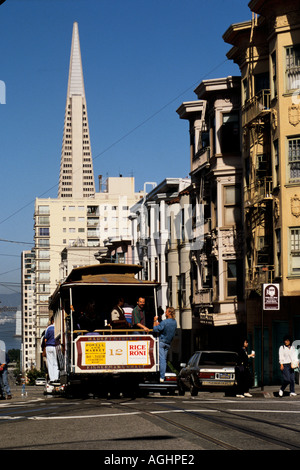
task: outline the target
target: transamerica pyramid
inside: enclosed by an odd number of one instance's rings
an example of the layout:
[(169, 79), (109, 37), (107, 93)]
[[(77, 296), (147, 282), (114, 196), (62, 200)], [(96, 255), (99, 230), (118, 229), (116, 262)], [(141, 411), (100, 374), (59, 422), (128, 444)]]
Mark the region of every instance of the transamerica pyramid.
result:
[(75, 198), (90, 197), (95, 194), (95, 185), (91, 150), (89, 129), (83, 75), (78, 28), (77, 22), (75, 22), (73, 28), (68, 85), (65, 114), (59, 183), (58, 198)]

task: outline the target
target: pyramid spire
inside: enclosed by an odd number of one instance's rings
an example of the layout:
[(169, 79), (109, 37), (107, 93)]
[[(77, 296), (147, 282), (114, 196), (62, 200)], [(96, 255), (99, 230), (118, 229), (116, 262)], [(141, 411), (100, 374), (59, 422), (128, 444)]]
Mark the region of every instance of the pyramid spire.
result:
[(58, 197), (73, 198), (91, 197), (95, 192), (95, 187), (88, 122), (86, 101), (83, 76), (78, 27), (77, 22), (74, 22), (73, 29), (70, 62), (64, 126), (59, 184)]
[(73, 30), (71, 52), (69, 71), (69, 75), (68, 88), (67, 96), (70, 97), (74, 95), (78, 95), (85, 96), (84, 85), (81, 56), (79, 37), (78, 24), (76, 21), (73, 26)]

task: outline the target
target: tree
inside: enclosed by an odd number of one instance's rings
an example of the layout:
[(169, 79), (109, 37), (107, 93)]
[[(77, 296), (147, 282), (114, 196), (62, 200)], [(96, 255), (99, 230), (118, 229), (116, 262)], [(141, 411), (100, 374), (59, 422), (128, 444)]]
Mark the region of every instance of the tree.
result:
[(9, 361), (12, 362), (20, 362), (20, 350), (18, 349), (11, 349), (9, 350), (8, 351)]
[(38, 370), (35, 368), (31, 368), (27, 373), (28, 383), (29, 385), (33, 385), (35, 384), (35, 380), (39, 377), (44, 377), (46, 372)]

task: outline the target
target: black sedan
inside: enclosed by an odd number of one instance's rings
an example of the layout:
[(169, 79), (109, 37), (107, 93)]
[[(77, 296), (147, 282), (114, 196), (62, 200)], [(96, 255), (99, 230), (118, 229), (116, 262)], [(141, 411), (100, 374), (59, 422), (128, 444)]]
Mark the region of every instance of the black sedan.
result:
[(178, 376), (178, 387), (179, 395), (183, 396), (186, 391), (190, 391), (192, 396), (196, 396), (199, 390), (221, 390), (227, 389), (236, 385), (235, 367), (236, 367), (238, 360), (238, 355), (236, 352), (228, 351), (196, 351), (189, 360), (187, 364), (181, 364), (182, 368)]

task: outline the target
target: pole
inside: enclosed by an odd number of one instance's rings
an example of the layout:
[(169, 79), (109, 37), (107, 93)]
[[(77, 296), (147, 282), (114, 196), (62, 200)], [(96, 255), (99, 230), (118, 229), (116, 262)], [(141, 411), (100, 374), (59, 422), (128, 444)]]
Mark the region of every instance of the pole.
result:
[[(263, 392), (264, 388), (264, 306), (262, 303), (261, 318), (261, 389)], [(263, 295), (262, 298), (263, 300)]]

